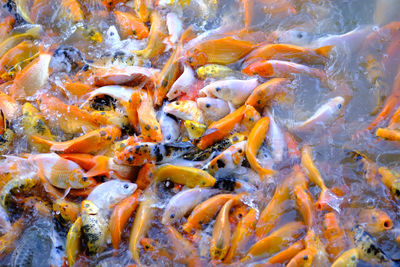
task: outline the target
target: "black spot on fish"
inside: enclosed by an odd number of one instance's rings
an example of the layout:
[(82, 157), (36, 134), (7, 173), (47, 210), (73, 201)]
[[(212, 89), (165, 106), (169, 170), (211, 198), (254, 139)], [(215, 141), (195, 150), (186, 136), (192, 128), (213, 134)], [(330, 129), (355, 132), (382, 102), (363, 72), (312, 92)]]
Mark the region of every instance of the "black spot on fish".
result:
[(216, 163), (217, 163), (218, 168), (220, 168), (220, 169), (225, 167), (225, 165), (226, 165), (224, 161), (220, 159), (218, 159)]
[(156, 162), (161, 162), (163, 159), (163, 155), (161, 154), (159, 146), (156, 145), (154, 148), (154, 153), (156, 157)]

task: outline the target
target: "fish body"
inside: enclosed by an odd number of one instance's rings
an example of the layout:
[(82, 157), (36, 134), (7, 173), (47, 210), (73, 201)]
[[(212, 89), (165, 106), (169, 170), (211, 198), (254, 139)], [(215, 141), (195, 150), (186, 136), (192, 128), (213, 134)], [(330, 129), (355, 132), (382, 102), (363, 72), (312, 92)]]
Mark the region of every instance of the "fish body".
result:
[(189, 88), (195, 84), (197, 81), (194, 72), (190, 66), (186, 64), (184, 64), (184, 70), (182, 74), (179, 77), (173, 84), (166, 95), (169, 100), (172, 100), (183, 94), (187, 93)]
[(54, 152), (73, 153), (90, 153), (98, 151), (108, 146), (116, 139), (120, 137), (121, 133), (120, 128), (112, 126), (107, 127), (98, 129), (71, 140), (62, 142), (51, 141), (41, 137), (36, 136), (32, 136), (32, 142), (36, 143), (48, 145), (50, 147), (50, 151)]
[(216, 179), (208, 173), (202, 170), (193, 167), (177, 166), (167, 164), (160, 167), (155, 171), (154, 176), (154, 180), (158, 182), (163, 181), (168, 179), (175, 183), (185, 185), (192, 188), (197, 186), (202, 187), (210, 187), (215, 185)]
[(203, 112), (203, 116), (206, 122), (210, 123), (211, 122), (216, 121), (221, 119), (230, 113), (231, 110), (227, 102), (221, 99), (209, 97), (200, 97), (196, 99), (196, 101), (198, 106), (201, 110)]
[(29, 103), (25, 103), (22, 108), (22, 124), (25, 132), (28, 137), (28, 141), (31, 146), (41, 152), (48, 151), (48, 145), (33, 142), (32, 137), (37, 136), (44, 138), (50, 141), (54, 140), (53, 136), (50, 131), (44, 120), (37, 109)]
[(66, 241), (66, 254), (68, 262), (69, 265), (73, 266), (75, 263), (79, 254), (82, 234), (82, 218), (78, 217), (70, 228), (67, 234)]
[(98, 207), (101, 213), (108, 214), (110, 211), (111, 207), (120, 201), (134, 193), (137, 187), (136, 184), (124, 181), (116, 180), (110, 180), (99, 185), (94, 188), (88, 196), (87, 199), (88, 200)]
[(24, 177), (16, 177), (7, 182), (1, 189), (0, 194), (0, 198), (1, 204), (4, 209), (8, 211), (9, 209), (9, 205), (15, 193), (28, 192), (34, 187), (39, 184), (40, 181), (39, 181), (38, 177), (34, 176), (26, 176)]
[(154, 162), (159, 164), (166, 163), (183, 155), (187, 153), (193, 149), (193, 145), (188, 142), (162, 143), (138, 142), (131, 145), (129, 143), (122, 151), (116, 154), (115, 159), (116, 163), (137, 166), (141, 165), (147, 162)]
[(32, 155), (29, 159), (36, 164), (41, 171), (44, 177), (55, 187), (65, 189), (69, 188), (78, 189), (82, 189), (88, 187), (94, 183), (93, 179), (88, 179), (83, 171), (78, 164), (72, 161), (63, 158), (54, 153), (50, 153), (46, 154)]
[(215, 189), (199, 188), (194, 188), (186, 190), (180, 192), (170, 199), (164, 211), (161, 222), (165, 225), (169, 225), (177, 221), (189, 212), (196, 206), (204, 200), (213, 195), (219, 192)]
[(251, 93), (258, 85), (258, 79), (252, 79), (250, 80), (223, 80), (214, 82), (208, 85), (200, 90), (199, 95), (205, 97), (214, 97), (222, 99), (222, 100), (231, 102), (234, 106), (239, 106), (243, 104)]
[(328, 126), (333, 123), (342, 112), (344, 105), (344, 98), (339, 96), (331, 99), (326, 103), (317, 109), (315, 113), (309, 118), (303, 122), (299, 122), (294, 125), (293, 130), (300, 132), (308, 132), (317, 129), (322, 126)]
[(216, 157), (206, 166), (204, 168), (211, 174), (216, 177), (225, 177), (236, 169), (240, 167), (245, 157), (245, 149), (248, 141), (241, 141), (231, 146)]
[(315, 78), (320, 79), (323, 84), (327, 84), (327, 78), (326, 73), (318, 69), (310, 67), (300, 64), (292, 62), (277, 60), (262, 60), (251, 64), (242, 70), (243, 73), (249, 75), (259, 75), (264, 78), (271, 78), (275, 77), (280, 78), (288, 78), (293, 77), (294, 74), (306, 75)]
[(184, 120), (188, 120), (195, 121), (201, 123), (204, 121), (202, 112), (199, 108), (196, 102), (191, 100), (182, 100), (178, 101), (175, 101), (170, 103), (164, 107), (164, 112), (175, 116), (180, 119)]
[(198, 77), (204, 80), (207, 78), (223, 79), (235, 73), (232, 69), (224, 65), (212, 64), (208, 64), (198, 68), (196, 71)]
[(101, 252), (105, 249), (106, 245), (106, 238), (108, 231), (108, 225), (105, 219), (96, 205), (89, 200), (84, 200), (81, 204), (82, 231), (83, 241), (86, 243), (88, 255), (92, 255)]
[(166, 114), (165, 112), (161, 111), (161, 115), (157, 117), (160, 124), (161, 130), (163, 137), (163, 138), (162, 142), (169, 143), (171, 143), (176, 142), (180, 134), (180, 129), (178, 124), (176, 120)]
[(49, 76), (49, 66), (52, 55), (47, 53), (40, 53), (39, 57), (38, 57), (30, 63), (20, 72), (16, 76), (10, 89), (10, 94), (16, 99), (21, 99), (27, 96), (32, 96), (40, 89), (45, 85)]

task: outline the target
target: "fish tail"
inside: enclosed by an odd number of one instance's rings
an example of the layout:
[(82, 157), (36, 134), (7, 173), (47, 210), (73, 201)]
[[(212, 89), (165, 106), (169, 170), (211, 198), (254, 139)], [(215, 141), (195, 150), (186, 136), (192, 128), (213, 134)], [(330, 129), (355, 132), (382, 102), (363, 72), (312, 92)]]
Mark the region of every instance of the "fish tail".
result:
[(324, 57), (328, 57), (331, 51), (334, 46), (332, 45), (327, 45), (329, 46), (324, 46), (316, 49), (314, 50), (317, 54), (322, 56)]
[(91, 177), (105, 175), (107, 176), (109, 173), (108, 162), (109, 158), (104, 156), (95, 156), (92, 160), (94, 164), (94, 166), (86, 173), (86, 177)]
[(50, 148), (54, 145), (54, 142), (38, 136), (32, 135), (31, 134), (31, 139), (33, 143), (39, 144), (46, 145)]

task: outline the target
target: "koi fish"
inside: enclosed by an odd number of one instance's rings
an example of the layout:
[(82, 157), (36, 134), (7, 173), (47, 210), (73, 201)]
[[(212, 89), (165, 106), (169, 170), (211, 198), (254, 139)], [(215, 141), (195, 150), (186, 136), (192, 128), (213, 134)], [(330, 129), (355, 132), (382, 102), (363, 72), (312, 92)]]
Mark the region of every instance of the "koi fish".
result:
[(359, 214), (358, 217), (359, 223), (363, 225), (365, 228), (365, 230), (373, 234), (378, 233), (389, 230), (393, 228), (393, 223), (388, 214), (382, 210), (374, 208), (375, 209), (362, 209)]
[(225, 177), (235, 170), (236, 168), (240, 167), (245, 157), (245, 149), (247, 145), (247, 141), (241, 141), (231, 146), (216, 157), (209, 163), (204, 167), (210, 174), (216, 177)]
[(149, 31), (144, 23), (138, 18), (132, 14), (125, 12), (114, 10), (113, 13), (116, 19), (117, 24), (122, 38), (125, 39), (134, 36), (139, 40), (146, 38), (149, 34)]
[(188, 92), (188, 88), (197, 82), (196, 78), (195, 77), (194, 72), (190, 66), (186, 64), (184, 64), (184, 70), (182, 74), (176, 80), (168, 91), (167, 95), (166, 95), (169, 100), (172, 100), (178, 97), (183, 94), (185, 94)]
[(79, 133), (83, 131), (83, 130), (90, 131), (97, 129), (99, 125), (89, 113), (75, 106), (71, 105), (67, 105), (57, 98), (44, 94), (39, 97), (39, 108), (41, 112), (48, 121), (50, 127), (55, 128), (60, 128), (63, 132), (68, 133)]
[(164, 112), (175, 116), (180, 119), (184, 120), (188, 120), (195, 121), (201, 123), (204, 121), (202, 112), (197, 105), (198, 104), (194, 101), (188, 100), (182, 100), (180, 101), (176, 101), (172, 102), (164, 107)]
[(63, 158), (54, 153), (50, 153), (48, 154), (44, 154), (32, 155), (27, 159), (31, 161), (36, 164), (43, 175), (52, 185), (58, 188), (65, 189), (71, 188), (74, 189), (82, 189), (94, 184), (93, 180), (86, 177), (85, 174), (78, 164), (72, 161)]
[(224, 65), (212, 64), (208, 64), (198, 68), (196, 71), (197, 76), (201, 79), (204, 80), (207, 78), (209, 78), (222, 79), (232, 75), (236, 74), (235, 71), (228, 67)]
[(154, 179), (156, 182), (163, 181), (168, 179), (175, 183), (181, 184), (191, 188), (198, 186), (203, 187), (210, 187), (215, 185), (216, 179), (208, 173), (202, 170), (196, 168), (180, 166), (176, 166), (167, 164), (160, 167), (155, 171), (154, 175)]
[(166, 207), (165, 207), (161, 222), (165, 225), (169, 225), (179, 220), (196, 206), (204, 200), (208, 198), (213, 195), (218, 193), (217, 189), (198, 188), (195, 188), (182, 191), (177, 194), (170, 199)]
[(129, 219), (135, 210), (138, 204), (138, 199), (142, 192), (140, 189), (135, 191), (135, 193), (127, 197), (118, 203), (114, 209), (112, 214), (110, 218), (109, 226), (111, 234), (111, 239), (112, 245), (114, 249), (118, 249), (121, 241), (121, 236), (124, 229)]
[(185, 154), (193, 149), (193, 145), (189, 142), (167, 143), (161, 143), (139, 142), (137, 143), (129, 144), (120, 152), (116, 153), (114, 159), (116, 163), (137, 166), (141, 165), (147, 162), (155, 162), (159, 164), (168, 162)]
[(251, 93), (258, 85), (258, 79), (252, 79), (250, 80), (227, 80), (217, 81), (210, 84), (203, 88), (199, 91), (199, 95), (203, 97), (214, 97), (222, 99), (222, 100), (231, 102), (234, 106), (239, 106), (243, 104)]
[(326, 127), (333, 123), (342, 112), (344, 103), (344, 98), (339, 96), (329, 100), (327, 103), (318, 108), (316, 112), (310, 118), (303, 122), (297, 122), (293, 127), (293, 131), (303, 132), (307, 132), (314, 131), (320, 126)]
[(98, 151), (108, 146), (116, 139), (120, 137), (121, 133), (120, 129), (116, 127), (112, 126), (107, 127), (92, 131), (77, 138), (68, 141), (60, 142), (53, 141), (37, 136), (31, 136), (33, 142), (37, 144), (44, 144), (50, 147), (50, 151), (54, 152), (73, 153), (89, 153)]
[(136, 184), (128, 182), (118, 180), (114, 179), (116, 180), (111, 180), (103, 183), (95, 187), (90, 193), (86, 199), (100, 209), (99, 212), (107, 216), (110, 212), (111, 207), (120, 201), (134, 193), (137, 187)]
[(108, 231), (108, 226), (104, 217), (100, 213), (100, 209), (94, 204), (88, 200), (84, 200), (81, 204), (81, 210), (82, 228), (81, 226), (82, 232), (83, 240), (86, 244), (88, 253), (91, 255), (104, 251), (106, 247), (106, 238)]
[(243, 73), (249, 75), (259, 75), (264, 78), (269, 78), (278, 77), (288, 78), (293, 77), (294, 74), (305, 75), (315, 78), (320, 79), (323, 84), (327, 84), (327, 78), (326, 73), (318, 69), (309, 67), (304, 65), (292, 62), (283, 61), (279, 60), (262, 60), (251, 64), (242, 70)]
[(32, 96), (40, 89), (45, 85), (49, 76), (49, 66), (52, 55), (47, 53), (43, 52), (39, 54), (39, 57), (34, 60), (30, 63), (20, 72), (16, 76), (10, 89), (10, 93), (13, 98), (18, 99), (22, 99), (27, 96)]
[(78, 217), (70, 228), (67, 234), (66, 241), (66, 247), (65, 251), (69, 265), (74, 265), (76, 261), (80, 251), (80, 246), (82, 234), (82, 217)]
[(200, 97), (196, 99), (196, 100), (198, 108), (201, 110), (205, 121), (210, 122), (216, 121), (221, 119), (226, 116), (230, 113), (230, 108), (226, 101), (220, 99), (209, 97)]

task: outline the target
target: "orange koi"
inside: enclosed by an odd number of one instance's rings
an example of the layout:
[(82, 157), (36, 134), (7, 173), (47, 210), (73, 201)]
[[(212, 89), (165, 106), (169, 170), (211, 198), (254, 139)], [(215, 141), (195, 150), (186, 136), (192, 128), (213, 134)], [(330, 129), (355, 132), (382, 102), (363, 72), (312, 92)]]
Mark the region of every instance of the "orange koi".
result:
[(338, 219), (335, 213), (331, 212), (324, 215), (323, 228), (323, 234), (324, 238), (328, 241), (326, 248), (329, 257), (332, 262), (335, 259), (346, 249), (347, 245), (347, 239), (344, 230), (340, 227)]
[(181, 228), (187, 233), (191, 233), (193, 229), (197, 229), (201, 228), (201, 225), (209, 222), (215, 215), (225, 203), (236, 196), (232, 194), (221, 194), (210, 198), (197, 206), (196, 207), (188, 218), (186, 223)]
[(80, 82), (71, 82), (71, 81), (63, 84), (63, 85), (67, 91), (73, 95), (80, 97), (88, 93), (93, 90), (93, 87), (91, 85)]
[(155, 86), (156, 77), (158, 70), (138, 66), (134, 66), (118, 67), (114, 66), (112, 67), (95, 69), (94, 73), (87, 79), (91, 85), (95, 86), (118, 85), (134, 85), (145, 84), (142, 86), (147, 86), (151, 88)]
[(204, 135), (200, 139), (198, 143), (197, 142), (197, 147), (203, 150), (213, 144), (223, 139), (228, 136), (235, 126), (238, 123), (242, 120), (245, 112), (248, 108), (245, 104), (238, 109), (219, 120), (210, 124)]
[(257, 155), (258, 151), (261, 146), (266, 135), (268, 131), (269, 125), (269, 117), (264, 117), (259, 120), (254, 126), (249, 135), (247, 144), (246, 149), (246, 156), (252, 168), (260, 175), (260, 180), (267, 176), (273, 175), (275, 172), (272, 170), (263, 168), (257, 160)]
[(142, 238), (140, 241), (141, 246), (143, 247), (144, 251), (151, 254), (152, 255), (152, 259), (160, 263), (165, 264), (164, 260), (172, 261), (173, 257), (170, 253), (167, 248), (163, 247), (160, 243), (153, 239), (147, 238)]
[(153, 179), (155, 167), (155, 164), (153, 163), (145, 163), (140, 170), (137, 176), (136, 183), (138, 188), (142, 190), (145, 190), (150, 184)]
[(120, 129), (116, 127), (112, 126), (107, 126), (109, 127), (102, 128), (92, 131), (77, 138), (67, 141), (63, 142), (59, 142), (48, 140), (38, 136), (32, 136), (33, 142), (41, 144), (45, 144), (50, 147), (50, 151), (54, 152), (73, 153), (89, 153), (98, 151), (110, 145), (116, 139), (120, 137), (121, 133)]
[(143, 194), (143, 199), (139, 206), (139, 207), (136, 213), (134, 222), (130, 232), (129, 243), (129, 250), (132, 256), (136, 263), (140, 264), (139, 256), (139, 250), (138, 246), (139, 242), (146, 233), (151, 226), (150, 223), (154, 216), (155, 209), (153, 206), (156, 202), (156, 198), (152, 188), (148, 188)]
[(142, 136), (146, 137), (156, 142), (160, 142), (162, 139), (161, 127), (156, 117), (155, 111), (153, 106), (153, 102), (151, 98), (148, 94), (142, 94), (141, 102), (138, 108), (138, 118), (140, 126)]
[(37, 58), (30, 63), (20, 72), (16, 76), (10, 89), (10, 95), (15, 99), (23, 99), (27, 96), (31, 96), (35, 94), (39, 89), (45, 85), (49, 76), (49, 66), (52, 55), (48, 53), (41, 52)]
[(400, 131), (398, 130), (391, 129), (387, 128), (378, 128), (376, 132), (376, 136), (382, 138), (387, 139), (385, 140), (396, 141), (400, 141)]
[(149, 31), (145, 24), (138, 18), (132, 14), (116, 10), (113, 12), (115, 16), (118, 27), (122, 38), (125, 39), (129, 38), (133, 36), (140, 40), (145, 38), (149, 35)]
[(320, 64), (324, 63), (330, 52), (333, 46), (327, 46), (315, 49), (307, 48), (299, 46), (287, 44), (274, 44), (266, 43), (268, 44), (262, 45), (255, 49), (246, 57), (244, 62), (244, 66), (247, 66), (252, 63), (261, 60), (272, 60), (270, 59), (281, 60), (294, 61), (306, 64)]
[(210, 254), (212, 259), (223, 260), (225, 257), (229, 249), (231, 241), (231, 226), (229, 220), (229, 214), (232, 208), (237, 205), (241, 204), (240, 196), (236, 196), (236, 197), (226, 202), (221, 209), (218, 214), (215, 222), (210, 246)]
[(257, 265), (257, 267), (261, 267), (274, 266), (277, 264), (283, 264), (288, 261), (292, 259), (294, 257), (305, 248), (304, 246), (304, 242), (305, 241), (301, 240), (296, 242), (291, 245), (286, 249), (279, 252), (273, 256), (269, 258), (267, 263), (259, 265)]
[(319, 79), (325, 84), (327, 84), (327, 77), (325, 72), (316, 68), (312, 68), (304, 65), (292, 62), (277, 60), (262, 60), (251, 64), (243, 69), (242, 72), (248, 75), (259, 75), (264, 78), (278, 77), (291, 78), (295, 74), (307, 75), (308, 76)]
[(388, 116), (390, 116), (398, 105), (400, 101), (400, 72), (396, 76), (391, 95), (386, 99), (384, 106), (381, 111), (373, 121), (368, 125), (366, 129), (370, 131), (371, 130), (387, 119)]
[[(137, 55), (146, 59), (154, 60), (164, 52), (166, 46), (163, 40), (168, 36), (165, 22), (162, 18), (158, 11), (152, 11), (150, 16), (151, 26), (149, 36), (149, 40), (147, 45), (145, 49), (137, 51), (132, 51)], [(147, 1), (145, 0), (134, 0), (137, 1)]]
[(109, 226), (110, 228), (112, 245), (114, 249), (118, 249), (121, 242), (121, 235), (129, 219), (135, 210), (138, 204), (138, 199), (142, 192), (140, 189), (135, 191), (135, 193), (121, 201), (116, 205), (110, 218)]
[(53, 203), (53, 204), (52, 208), (55, 213), (60, 215), (62, 219), (66, 222), (71, 223), (75, 222), (78, 217), (80, 212), (80, 208), (78, 204), (76, 204), (73, 202), (60, 198), (61, 199), (56, 199)]
[(245, 111), (244, 116), (241, 122), (241, 126), (242, 125), (250, 132), (258, 121), (261, 119), (261, 115), (260, 114), (253, 106), (249, 106)]
[(0, 60), (0, 76), (1, 74), (3, 79), (4, 77), (3, 73), (6, 73), (9, 69), (13, 67), (22, 61), (35, 55), (38, 51), (37, 47), (36, 47), (32, 41), (28, 40), (27, 40), (20, 43), (14, 47), (12, 48), (3, 55)]
[(310, 194), (307, 189), (299, 185), (294, 187), (294, 193), (297, 206), (297, 207), (302, 215), (305, 223), (309, 228), (313, 227), (315, 220), (315, 216), (313, 208), (313, 202), (311, 197)]
[(358, 216), (359, 222), (361, 225), (362, 223), (365, 228), (365, 230), (372, 234), (380, 233), (389, 230), (393, 228), (393, 223), (389, 216), (385, 211), (375, 208), (372, 209), (362, 209)]
[(257, 211), (254, 209), (250, 209), (246, 216), (244, 216), (237, 226), (232, 236), (231, 245), (227, 254), (223, 262), (227, 264), (231, 262), (236, 258), (242, 257), (245, 252), (246, 245), (247, 245), (253, 235), (256, 226), (257, 218)]
[(268, 204), (261, 213), (258, 221), (256, 227), (255, 231), (256, 239), (259, 240), (269, 233), (277, 224), (280, 217), (284, 213), (288, 210), (289, 204), (287, 201), (289, 198), (289, 193), (290, 187), (294, 187), (297, 185), (301, 185), (306, 188), (306, 179), (304, 175), (296, 164), (292, 173), (288, 176), (285, 179), (280, 186), (276, 188), (275, 192), (272, 198)]
[(316, 209), (319, 211), (323, 210), (328, 209), (328, 207), (338, 210), (340, 203), (340, 199), (329, 190), (326, 186), (324, 182), (320, 173), (314, 164), (313, 159), (312, 148), (306, 144), (301, 150), (301, 163), (306, 174), (309, 177), (310, 181), (317, 185), (321, 190), (321, 192), (318, 200), (315, 204)]
[(285, 78), (274, 78), (256, 87), (246, 101), (245, 104), (250, 105), (257, 109), (259, 111), (261, 111), (277, 97), (287, 94), (288, 87), (290, 80)]
[(260, 257), (265, 257), (272, 254), (278, 252), (284, 248), (289, 246), (290, 244), (301, 236), (305, 233), (306, 227), (302, 222), (292, 222), (283, 226), (272, 233), (268, 236), (260, 240), (249, 249), (248, 255), (239, 261), (243, 263), (252, 259), (256, 259)]
[(377, 180), (378, 174), (378, 166), (365, 155), (358, 151), (352, 151), (349, 153), (353, 156), (352, 157), (356, 162), (361, 161), (359, 162), (363, 171), (363, 175), (367, 182), (367, 183), (373, 187), (375, 187), (380, 184), (378, 178)]
[(55, 128), (58, 127), (66, 133), (79, 133), (85, 130), (88, 131), (93, 131), (99, 127), (98, 122), (94, 120), (92, 116), (87, 112), (75, 106), (65, 104), (58, 98), (43, 94), (39, 98), (39, 106), (40, 110), (45, 116), (49, 121), (50, 126)]
[(226, 65), (233, 63), (237, 61), (245, 56), (253, 49), (254, 45), (250, 42), (236, 39), (232, 37), (225, 37), (218, 39), (210, 40), (206, 40), (202, 42), (197, 44), (192, 48), (186, 52), (186, 57), (189, 64), (193, 67), (197, 67), (212, 63)]
[(170, 89), (178, 78), (181, 72), (181, 65), (179, 60), (182, 56), (182, 47), (179, 43), (177, 47), (173, 52), (170, 57), (164, 66), (159, 75), (159, 76), (154, 96), (154, 101), (156, 105), (161, 106), (164, 99)]

